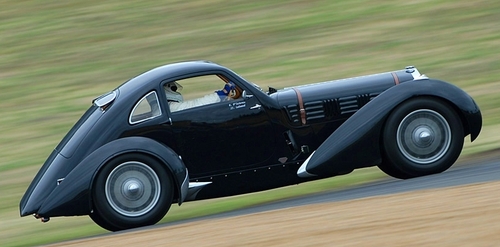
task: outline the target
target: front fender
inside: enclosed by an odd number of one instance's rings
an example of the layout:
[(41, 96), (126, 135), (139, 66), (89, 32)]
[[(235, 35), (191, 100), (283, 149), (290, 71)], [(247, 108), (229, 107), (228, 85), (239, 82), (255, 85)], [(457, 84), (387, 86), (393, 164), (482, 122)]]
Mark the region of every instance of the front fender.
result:
[(101, 147), (92, 153), (77, 165), (51, 193), (39, 209), (38, 215), (45, 217), (63, 216), (84, 215), (88, 214), (92, 211), (91, 191), (93, 180), (100, 168), (113, 158), (126, 153), (136, 152), (148, 154), (156, 158), (165, 164), (171, 173), (179, 196), (178, 201), (179, 205), (183, 202), (186, 196), (189, 182), (187, 169), (178, 155), (171, 149), (151, 139), (143, 137), (128, 137), (113, 141)]
[(357, 168), (372, 166), (381, 162), (380, 138), (383, 125), (388, 116), (394, 108), (404, 101), (414, 97), (425, 96), (432, 96), (446, 100), (455, 108), (462, 119), (464, 126), (465, 133), (471, 135), (471, 141), (475, 140), (481, 130), (482, 120), (481, 113), (478, 106), (470, 96), (458, 87), (443, 81), (431, 79), (424, 79), (403, 83), (390, 88), (372, 100), (355, 113), (327, 138), (308, 158), (301, 166), (296, 174), (301, 177), (308, 177), (318, 175), (335, 175), (350, 171)]

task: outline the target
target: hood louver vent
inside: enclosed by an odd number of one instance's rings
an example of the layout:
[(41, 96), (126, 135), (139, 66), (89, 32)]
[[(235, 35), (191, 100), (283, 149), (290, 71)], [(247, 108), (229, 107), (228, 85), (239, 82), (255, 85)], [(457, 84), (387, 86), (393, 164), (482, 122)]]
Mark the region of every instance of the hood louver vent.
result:
[(325, 114), (323, 102), (321, 101), (317, 101), (315, 102), (308, 102), (304, 104), (304, 106), (306, 113), (306, 119), (309, 123), (309, 121), (313, 121), (317, 119), (323, 119), (325, 118)]
[(288, 113), (288, 117), (291, 123), (296, 124), (300, 123), (299, 109), (298, 105), (289, 105), (284, 107), (286, 110), (287, 115)]
[(340, 107), (341, 114), (348, 114), (355, 113), (359, 108), (358, 101), (358, 97), (356, 96), (351, 96), (347, 97), (343, 97), (338, 99), (339, 109)]
[[(335, 99), (329, 99), (320, 101), (308, 102), (304, 103), (305, 110), (307, 123), (311, 123), (318, 122), (314, 120), (332, 119), (339, 116), (350, 115), (354, 113), (374, 98), (380, 94), (378, 93), (371, 93), (369, 94), (365, 94), (353, 96), (343, 97)], [(296, 124), (300, 124), (300, 110), (298, 105), (289, 105), (284, 107), (291, 123)]]

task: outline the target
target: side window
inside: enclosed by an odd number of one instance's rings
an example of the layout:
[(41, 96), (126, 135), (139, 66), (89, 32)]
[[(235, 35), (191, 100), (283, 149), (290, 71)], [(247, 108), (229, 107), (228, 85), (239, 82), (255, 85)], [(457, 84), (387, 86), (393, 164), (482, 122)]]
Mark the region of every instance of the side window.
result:
[(161, 115), (161, 110), (159, 104), (157, 93), (154, 90), (146, 95), (140, 100), (138, 102), (134, 107), (130, 114), (129, 121), (130, 124), (135, 124), (151, 119), (155, 118)]
[(242, 90), (223, 76), (216, 74), (207, 75), (187, 78), (176, 81), (167, 81), (164, 85), (165, 94), (171, 112), (174, 112), (220, 102), (232, 100), (240, 98)]

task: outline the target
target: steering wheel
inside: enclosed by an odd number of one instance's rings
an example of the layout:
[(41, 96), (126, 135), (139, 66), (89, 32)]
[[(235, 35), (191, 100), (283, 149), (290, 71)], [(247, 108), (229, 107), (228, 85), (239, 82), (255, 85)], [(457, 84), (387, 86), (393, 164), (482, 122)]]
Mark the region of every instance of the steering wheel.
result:
[(228, 92), (228, 97), (232, 99), (236, 99), (240, 98), (242, 94), (242, 90), (239, 87), (235, 86), (230, 90), (229, 94)]

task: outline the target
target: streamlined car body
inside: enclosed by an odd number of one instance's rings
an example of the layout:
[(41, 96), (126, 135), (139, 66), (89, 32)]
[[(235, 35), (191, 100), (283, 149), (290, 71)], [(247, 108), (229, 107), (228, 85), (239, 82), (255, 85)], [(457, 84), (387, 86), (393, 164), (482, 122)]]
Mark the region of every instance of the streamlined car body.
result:
[[(449, 168), (460, 155), (465, 137), (469, 134), (472, 142), (478, 136), (482, 123), (480, 110), (472, 98), (459, 88), (449, 83), (427, 77), (411, 66), (401, 70), (359, 77), (311, 84), (277, 90), (272, 88), (267, 92), (225, 67), (208, 61), (195, 61), (171, 64), (152, 69), (129, 80), (110, 92), (95, 99), (91, 106), (50, 155), (28, 188), (20, 203), (21, 217), (32, 214), (46, 222), (50, 217), (88, 215), (101, 227), (114, 231), (154, 224), (165, 215), (173, 203), (227, 196), (265, 190), (345, 174), (359, 168), (376, 166), (393, 177), (404, 179), (442, 172)], [(219, 86), (225, 88), (210, 95), (190, 101), (189, 106), (173, 108), (174, 104), (186, 103), (179, 92), (179, 87), (200, 87), (200, 83), (183, 83), (190, 78), (201, 79), (212, 76), (221, 80)]]

